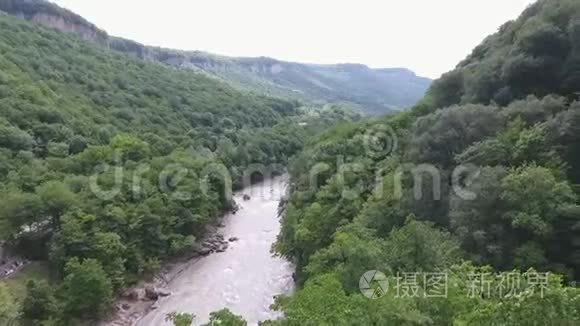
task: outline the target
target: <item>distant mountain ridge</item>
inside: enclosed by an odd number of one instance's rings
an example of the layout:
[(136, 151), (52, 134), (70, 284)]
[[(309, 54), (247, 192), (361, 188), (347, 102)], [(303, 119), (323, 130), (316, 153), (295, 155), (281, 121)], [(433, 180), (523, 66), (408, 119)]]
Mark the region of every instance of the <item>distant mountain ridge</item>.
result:
[(340, 103), (357, 107), (367, 114), (381, 114), (411, 106), (421, 99), (431, 84), (431, 79), (417, 76), (413, 71), (402, 68), (393, 68), (373, 69), (361, 64), (336, 64), (332, 65), (310, 64), (287, 62), (265, 57), (249, 58), (221, 56), (199, 51), (184, 51), (147, 46), (134, 41), (111, 36), (80, 16), (47, 1), (39, 0), (0, 0), (0, 11), (69, 33), (74, 33), (85, 39), (124, 53), (130, 54), (145, 60), (156, 61), (176, 67), (204, 73), (222, 79), (236, 87), (269, 95), (287, 98), (297, 98), (310, 103), (320, 104), (329, 103)]

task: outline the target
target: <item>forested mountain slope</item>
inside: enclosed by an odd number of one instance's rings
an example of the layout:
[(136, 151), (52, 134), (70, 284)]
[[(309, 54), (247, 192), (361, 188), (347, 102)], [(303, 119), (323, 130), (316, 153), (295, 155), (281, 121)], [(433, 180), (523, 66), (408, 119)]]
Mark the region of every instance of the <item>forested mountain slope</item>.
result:
[(0, 0), (0, 10), (63, 31), (76, 34), (86, 39), (118, 51), (131, 54), (143, 59), (159, 62), (183, 69), (201, 71), (224, 80), (239, 88), (269, 95), (288, 98), (296, 98), (316, 104), (335, 103), (352, 105), (369, 114), (380, 114), (412, 106), (422, 97), (432, 81), (418, 76), (406, 69), (373, 69), (357, 64), (323, 65), (304, 64), (281, 61), (269, 58), (240, 58), (219, 56), (197, 51), (180, 51), (146, 46), (133, 41), (112, 37), (77, 15), (48, 2), (40, 0)]
[(245, 89), (249, 89), (259, 92), (289, 98), (297, 98), (318, 104), (329, 103), (338, 103), (351, 105), (370, 115), (378, 115), (412, 106), (420, 99), (431, 83), (429, 79), (416, 76), (411, 70), (397, 68), (389, 69), (372, 69), (364, 65), (354, 64), (321, 65), (296, 63), (281, 61), (269, 58), (238, 58), (218, 56), (200, 52), (182, 52), (171, 57), (170, 62), (185, 67), (197, 68), (216, 75)]
[(296, 102), (270, 98), (240, 91), (214, 78), (139, 59), (84, 40), (73, 34), (61, 33), (0, 13), (0, 239), (29, 259), (48, 261), (54, 282), (50, 285), (42, 281), (29, 283), (27, 299), (15, 298), (0, 281), (0, 324), (5, 325), (20, 315), (31, 325), (47, 319), (54, 325), (78, 324), (71, 318), (91, 319), (107, 312), (114, 295), (143, 276), (156, 271), (165, 259), (196, 247), (207, 225), (232, 204), (227, 195), (232, 186), (239, 186), (246, 166), (257, 164), (283, 166), (289, 157), (299, 150), (310, 133), (350, 117), (350, 113), (332, 108), (303, 110)]
[(550, 94), (559, 94), (575, 100), (580, 94), (580, 18), (576, 17), (580, 6), (578, 1), (571, 0), (563, 1), (540, 0), (531, 6), (517, 19), (504, 24), (497, 33), (488, 37), (463, 61), (456, 68), (435, 82), (423, 101), (424, 105), (433, 108), (439, 108), (462, 103), (479, 103), (486, 104), (494, 102), (504, 106), (516, 99), (521, 99), (531, 94), (541, 97)]
[[(516, 21), (508, 23), (496, 34), (489, 37), (456, 69), (435, 82), (423, 101), (411, 111), (367, 122), (343, 124), (327, 132), (309, 145), (293, 162), (291, 172), (294, 188), (287, 207), (276, 250), (297, 262), (302, 286), (294, 296), (278, 299), (278, 307), (286, 313), (286, 319), (271, 324), (278, 325), (576, 325), (580, 323), (580, 291), (575, 285), (580, 278), (580, 204), (578, 196), (580, 145), (580, 110), (577, 62), (580, 58), (578, 32), (580, 21), (580, 2), (573, 0), (542, 0), (530, 7)], [(382, 283), (374, 282), (370, 289), (375, 301), (362, 295), (364, 272), (380, 270), (387, 276)], [(433, 279), (433, 273), (445, 278), (445, 292), (434, 291), (434, 284), (443, 285), (443, 278)]]

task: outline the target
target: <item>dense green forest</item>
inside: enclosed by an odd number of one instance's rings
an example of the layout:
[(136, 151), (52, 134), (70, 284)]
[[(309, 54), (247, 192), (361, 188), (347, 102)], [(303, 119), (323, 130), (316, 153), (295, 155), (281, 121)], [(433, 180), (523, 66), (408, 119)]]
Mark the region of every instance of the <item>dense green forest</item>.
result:
[[(0, 13), (0, 237), (14, 250), (33, 260), (45, 261), (50, 273), (27, 282), (23, 293), (0, 281), (0, 323), (31, 325), (74, 325), (101, 317), (109, 311), (115, 296), (128, 286), (159, 269), (165, 259), (195, 249), (207, 225), (232, 206), (227, 190), (242, 186), (246, 167), (260, 165), (279, 168), (287, 165), (291, 176), (290, 195), (283, 209), (282, 230), (272, 251), (296, 263), (298, 289), (291, 295), (277, 298), (274, 308), (285, 312), (285, 317), (262, 325), (580, 325), (580, 214), (580, 3), (576, 0), (539, 0), (520, 16), (483, 41), (457, 68), (435, 81), (423, 100), (409, 111), (362, 121), (354, 114), (339, 107), (305, 108), (298, 102), (244, 92), (214, 78), (154, 62), (149, 62)], [(210, 324), (246, 326), (242, 318), (225, 309), (211, 314)], [(194, 316), (177, 312), (166, 317), (179, 326), (191, 325)], [(362, 281), (368, 271), (381, 271), (386, 277), (374, 279), (365, 293)]]
[(0, 237), (10, 248), (32, 260), (48, 261), (51, 277), (47, 280), (33, 280), (27, 284), (27, 295), (21, 297), (0, 283), (0, 323), (4, 324), (19, 317), (27, 324), (67, 325), (74, 318), (96, 318), (107, 312), (116, 293), (159, 268), (164, 259), (195, 248), (207, 225), (233, 204), (227, 195), (229, 189), (240, 187), (246, 167), (258, 164), (268, 167), (284, 166), (290, 156), (300, 150), (307, 136), (339, 121), (355, 119), (356, 115), (339, 107), (303, 108), (296, 102), (269, 98), (239, 91), (213, 78), (120, 54), (74, 36), (39, 27), (20, 19), (0, 14), (0, 186)]
[[(435, 82), (423, 101), (410, 111), (371, 121), (341, 124), (313, 141), (290, 165), (293, 186), (276, 249), (282, 255), (294, 260), (298, 266), (300, 288), (293, 296), (278, 298), (277, 307), (286, 312), (286, 318), (271, 325), (580, 325), (580, 290), (575, 285), (580, 278), (580, 218), (579, 193), (580, 93), (580, 2), (573, 0), (540, 0), (526, 10), (520, 18), (503, 26), (498, 33), (489, 37), (456, 69)], [(359, 281), (364, 273), (373, 269), (383, 272), (390, 287), (374, 301), (361, 294)], [(445, 296), (429, 297), (428, 279), (422, 276), (432, 273), (446, 273), (448, 288)], [(472, 275), (485, 275), (490, 283), (488, 292), (480, 282), (480, 293), (473, 293)], [(507, 296), (504, 281), (510, 277), (517, 280)], [(543, 293), (537, 280), (541, 274), (545, 279)]]

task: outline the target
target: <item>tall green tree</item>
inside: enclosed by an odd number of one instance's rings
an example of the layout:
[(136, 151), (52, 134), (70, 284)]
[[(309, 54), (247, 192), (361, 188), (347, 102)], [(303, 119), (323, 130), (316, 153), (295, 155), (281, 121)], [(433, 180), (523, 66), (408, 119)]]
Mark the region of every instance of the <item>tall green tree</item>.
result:
[(108, 308), (113, 298), (113, 287), (104, 270), (100, 263), (94, 259), (86, 259), (82, 261), (73, 257), (66, 265), (65, 270), (65, 274), (60, 295), (61, 300), (63, 300), (65, 311), (76, 317), (97, 317), (104, 313)]
[(31, 280), (26, 284), (27, 293), (21, 307), (22, 315), (25, 319), (37, 323), (50, 318), (53, 314), (57, 313), (58, 306), (54, 292), (54, 290), (49, 284), (44, 281), (39, 281)]

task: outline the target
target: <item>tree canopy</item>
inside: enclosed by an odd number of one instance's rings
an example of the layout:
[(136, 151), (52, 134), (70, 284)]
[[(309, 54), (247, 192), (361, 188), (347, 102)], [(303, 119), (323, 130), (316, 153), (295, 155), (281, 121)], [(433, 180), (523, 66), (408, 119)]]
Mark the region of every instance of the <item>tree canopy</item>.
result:
[[(475, 49), (457, 68), (435, 81), (425, 98), (410, 111), (362, 122), (342, 124), (322, 134), (291, 161), (290, 170), (294, 184), (275, 251), (297, 263), (299, 288), (294, 295), (277, 299), (277, 308), (286, 312), (286, 318), (272, 324), (287, 325), (315, 324), (320, 325), (508, 325), (573, 325), (578, 323), (580, 292), (575, 284), (580, 278), (579, 250), (580, 226), (578, 156), (577, 137), (580, 83), (574, 81), (577, 75), (579, 2), (570, 0), (541, 0), (533, 4), (516, 20), (507, 23)], [(388, 289), (382, 288), (376, 300), (366, 299), (358, 281), (369, 271), (383, 272)], [(439, 298), (427, 297), (427, 275), (445, 275), (448, 287), (445, 295)], [(473, 295), (471, 275), (487, 275), (491, 291)], [(415, 284), (416, 295), (401, 296), (401, 281), (409, 295), (409, 284)], [(509, 296), (505, 286), (510, 278), (517, 279)], [(546, 282), (541, 289), (536, 286), (540, 279)]]

